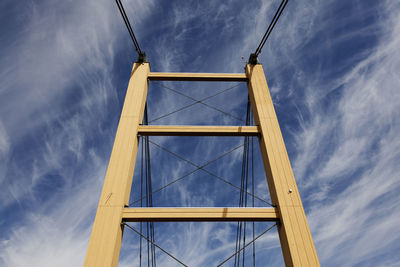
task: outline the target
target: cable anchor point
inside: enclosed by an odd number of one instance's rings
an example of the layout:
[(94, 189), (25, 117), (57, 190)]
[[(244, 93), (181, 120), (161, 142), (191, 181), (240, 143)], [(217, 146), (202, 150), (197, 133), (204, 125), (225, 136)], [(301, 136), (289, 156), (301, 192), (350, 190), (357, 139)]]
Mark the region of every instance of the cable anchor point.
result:
[(254, 65), (259, 64), (258, 59), (258, 57), (256, 53), (251, 53), (248, 61), (249, 64)]
[(140, 51), (139, 53), (138, 51), (138, 58), (136, 62), (137, 63), (148, 63), (146, 53), (144, 51)]

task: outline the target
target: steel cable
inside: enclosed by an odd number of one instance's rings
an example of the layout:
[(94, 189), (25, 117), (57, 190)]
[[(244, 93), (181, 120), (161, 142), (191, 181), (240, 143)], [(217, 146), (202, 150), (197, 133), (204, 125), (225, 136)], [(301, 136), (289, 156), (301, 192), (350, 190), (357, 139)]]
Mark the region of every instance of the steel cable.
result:
[[(152, 195), (148, 193), (152, 192), (151, 169), (150, 159), (149, 136), (141, 136), (141, 166), (140, 179), (141, 177), (140, 186), (140, 206), (143, 207), (143, 201), (145, 198), (145, 207), (153, 207)], [(154, 222), (146, 222), (146, 229), (147, 251), (147, 266), (157, 267), (156, 266), (155, 248), (153, 244), (155, 240)], [(143, 265), (142, 264), (142, 236), (140, 237), (139, 254), (139, 266)], [(147, 105), (146, 104), (144, 112), (143, 124), (148, 125)], [(142, 222), (140, 222), (140, 226), (139, 231), (141, 235), (143, 234), (142, 229)], [(145, 184), (146, 195), (143, 197), (143, 184)], [(152, 242), (147, 241), (151, 240)]]
[(275, 222), (275, 224), (268, 228), (256, 237), (251, 241), (244, 246), (240, 251), (237, 251), (222, 262), (221, 263), (217, 265), (217, 267), (222, 266), (224, 264), (238, 253), (239, 253), (248, 246), (253, 243), (259, 238), (265, 234), (269, 231), (274, 227), (278, 225)]
[(135, 47), (135, 49), (138, 54), (138, 58), (137, 62), (142, 62), (146, 61), (146, 57), (145, 52), (141, 50), (138, 42), (132, 28), (126, 13), (121, 1), (122, 0), (116, 0), (116, 3), (129, 33), (133, 43)]
[(261, 51), (267, 40), (272, 31), (280, 17), (282, 13), (288, 2), (288, 0), (282, 0), (282, 1), (272, 20), (269, 25), (260, 43), (255, 52), (256, 55), (258, 56), (261, 52)]
[[(200, 166), (197, 165), (183, 158), (171, 151), (170, 151), (156, 143), (155, 143), (151, 141), (149, 142), (165, 151), (187, 162), (192, 165), (196, 166), (196, 169), (193, 170), (188, 173), (187, 173), (180, 177), (173, 180), (167, 184), (162, 187), (155, 190), (156, 191), (151, 192), (151, 196), (152, 195), (179, 181), (193, 173), (216, 161), (221, 158), (238, 149), (244, 145), (241, 145), (233, 149), (206, 163)], [(129, 204), (129, 206), (130, 206), (138, 202), (142, 199), (146, 198), (146, 196), (143, 196), (143, 198), (134, 201)]]
[(128, 224), (124, 222), (123, 221), (122, 225), (126, 226), (130, 229), (134, 231), (134, 232), (142, 237), (152, 244), (154, 246), (158, 248), (162, 251), (167, 255), (169, 256), (182, 265), (187, 267), (189, 266), (185, 264), (174, 256), (168, 252), (158, 245), (153, 241), (148, 238), (140, 233), (140, 232)]
[(249, 58), (249, 63), (252, 64), (257, 64), (258, 62), (257, 58), (260, 53), (261, 53), (262, 49), (270, 35), (280, 17), (288, 2), (288, 0), (282, 0), (282, 1), (279, 7), (275, 13), (273, 18), (270, 23), (264, 35), (263, 36), (261, 41), (254, 53), (251, 54)]
[[(244, 193), (245, 193), (269, 205), (273, 207), (275, 207), (276, 206), (255, 195), (247, 191), (245, 191), (241, 188), (221, 177), (208, 170), (204, 169), (205, 166), (207, 166), (221, 158), (229, 154), (243, 146), (245, 146), (243, 144), (238, 146), (227, 152), (221, 155), (213, 160), (208, 162), (205, 164), (200, 166), (194, 163), (175, 153), (156, 143), (152, 141), (149, 142), (152, 143), (152, 144), (180, 159), (197, 168), (193, 171), (185, 175), (185, 177), (197, 171), (197, 170), (201, 170), (212, 176), (233, 187)], [(181, 177), (177, 179), (181, 179), (184, 177)], [(175, 179), (173, 182), (176, 181)]]
[[(242, 161), (241, 180), (241, 189), (239, 196), (239, 207), (247, 207), (247, 194), (242, 194), (245, 190), (247, 193), (249, 172), (250, 171), (249, 167), (250, 153), (250, 137), (246, 136), (244, 139), (243, 157)], [(238, 252), (243, 250), (241, 248), (243, 242), (243, 246), (245, 245), (246, 237), (246, 222), (238, 221), (237, 225), (236, 236), (236, 243), (235, 247), (236, 251), (235, 257), (234, 266), (240, 266), (240, 261), (242, 261), (242, 266), (245, 266), (245, 250), (241, 253)], [(246, 112), (246, 125), (248, 126), (252, 124), (251, 116), (252, 118), (251, 110), (251, 106), (249, 96), (248, 98)], [(253, 163), (253, 154), (251, 159)], [(242, 259), (240, 258), (242, 253)], [(254, 179), (252, 181), (254, 184)]]

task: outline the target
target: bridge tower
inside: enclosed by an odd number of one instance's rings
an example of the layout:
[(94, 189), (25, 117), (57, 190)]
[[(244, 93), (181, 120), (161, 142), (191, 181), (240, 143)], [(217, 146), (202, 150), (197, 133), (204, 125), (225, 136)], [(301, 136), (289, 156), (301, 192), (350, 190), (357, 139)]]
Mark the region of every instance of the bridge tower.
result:
[[(104, 183), (91, 235), (84, 265), (85, 267), (117, 266), (125, 222), (150, 221), (154, 222), (166, 221), (276, 221), (284, 260), (286, 266), (319, 266), (319, 262), (288, 156), (262, 66), (261, 64), (246, 64), (245, 73), (233, 74), (211, 73), (163, 73), (151, 72), (149, 63), (134, 63)], [(266, 176), (273, 208), (233, 208), (229, 207), (217, 208), (129, 208), (129, 199), (138, 148), (138, 135), (193, 136), (258, 136)], [(250, 100), (254, 116), (255, 126), (166, 126), (142, 125), (146, 101), (149, 80), (178, 81), (237, 81), (247, 83)]]

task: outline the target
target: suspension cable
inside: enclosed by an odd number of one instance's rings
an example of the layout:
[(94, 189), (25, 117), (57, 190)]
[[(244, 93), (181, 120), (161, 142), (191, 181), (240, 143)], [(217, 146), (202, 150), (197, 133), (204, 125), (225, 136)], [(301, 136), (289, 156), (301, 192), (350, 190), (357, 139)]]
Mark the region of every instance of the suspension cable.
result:
[[(143, 160), (144, 150), (144, 140), (145, 139), (141, 138), (141, 162), (140, 181), (140, 207), (143, 207), (143, 179), (144, 181), (143, 177), (144, 173), (143, 168), (144, 164)], [(142, 224), (144, 223), (140, 222), (139, 224), (140, 238), (139, 257), (139, 267), (143, 266), (142, 265)]]
[(261, 53), (262, 49), (271, 33), (276, 24), (280, 17), (288, 2), (288, 0), (282, 0), (282, 1), (274, 16), (269, 25), (262, 39), (255, 52), (250, 55), (249, 59), (249, 63), (252, 64), (257, 64), (258, 62), (258, 55)]
[[(149, 136), (143, 136), (142, 139), (142, 146), (144, 142), (144, 159), (145, 157), (144, 164), (146, 184), (146, 207), (153, 207), (153, 202), (151, 192), (152, 192), (151, 169), (150, 159)], [(147, 236), (153, 243), (147, 241), (147, 258), (148, 266), (150, 266), (150, 261), (152, 267), (156, 267), (155, 248), (153, 244), (155, 239), (154, 222), (147, 222), (146, 224)], [(145, 106), (144, 113), (143, 124), (148, 126), (148, 120), (147, 103)], [(142, 156), (143, 159), (143, 153)]]
[[(246, 136), (244, 139), (243, 158), (242, 162), (241, 181), (241, 187), (242, 191), (240, 191), (239, 198), (239, 207), (247, 207), (247, 194), (242, 193), (247, 190), (248, 186), (248, 182), (249, 172), (253, 169), (249, 169), (250, 149), (250, 137)], [(234, 266), (240, 266), (240, 261), (242, 261), (242, 266), (245, 266), (245, 250), (240, 248), (243, 247), (244, 248), (246, 240), (246, 222), (239, 221), (237, 222), (236, 239), (236, 247), (235, 245), (236, 250)], [(246, 112), (246, 124), (247, 126), (251, 125), (252, 120), (251, 119), (251, 106), (249, 96), (248, 98)], [(240, 250), (243, 253), (239, 253)], [(242, 254), (242, 260), (240, 258)], [(254, 179), (252, 181), (254, 184)], [(250, 158), (253, 160), (253, 157)]]
[[(251, 137), (251, 171), (252, 177), (251, 175), (252, 183), (251, 181), (252, 187), (251, 193), (253, 194), (252, 199), (252, 206), (254, 209), (255, 205), (255, 200), (254, 196), (255, 190), (254, 163), (254, 137)], [(253, 267), (255, 267), (256, 259), (255, 250), (256, 252), (255, 243), (254, 241), (252, 246), (253, 250)], [(253, 241), (255, 238), (255, 223), (253, 220), (252, 225), (252, 235)], [(252, 125), (254, 122), (254, 118), (252, 115), (250, 119), (250, 124)]]
[(140, 49), (139, 44), (136, 38), (124, 8), (122, 4), (121, 0), (116, 0), (116, 3), (118, 7), (125, 24), (127, 28), (133, 43), (138, 54), (138, 58), (137, 62), (144, 62), (146, 61), (146, 57), (145, 52)]

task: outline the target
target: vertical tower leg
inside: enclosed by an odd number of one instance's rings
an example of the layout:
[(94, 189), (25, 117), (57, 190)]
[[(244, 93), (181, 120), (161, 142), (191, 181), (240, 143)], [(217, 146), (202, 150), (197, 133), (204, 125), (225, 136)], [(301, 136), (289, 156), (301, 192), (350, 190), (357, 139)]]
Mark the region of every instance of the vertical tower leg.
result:
[(142, 121), (146, 99), (148, 86), (147, 78), (150, 71), (149, 63), (134, 63), (119, 123), (106, 175), (104, 184), (97, 211), (84, 265), (85, 267), (113, 266), (117, 266), (118, 262), (122, 238), (123, 229), (121, 225), (122, 214), (124, 206), (128, 204), (138, 146), (138, 142), (137, 133), (139, 124)]
[(248, 64), (246, 68), (246, 73), (249, 80), (249, 93), (256, 124), (259, 125), (261, 132), (260, 145), (269, 188), (272, 202), (277, 206), (280, 216), (280, 225), (278, 229), (284, 259), (286, 266), (319, 266), (319, 262), (300, 197), (283, 139), (266, 80), (263, 69), (261, 64), (253, 65)]

